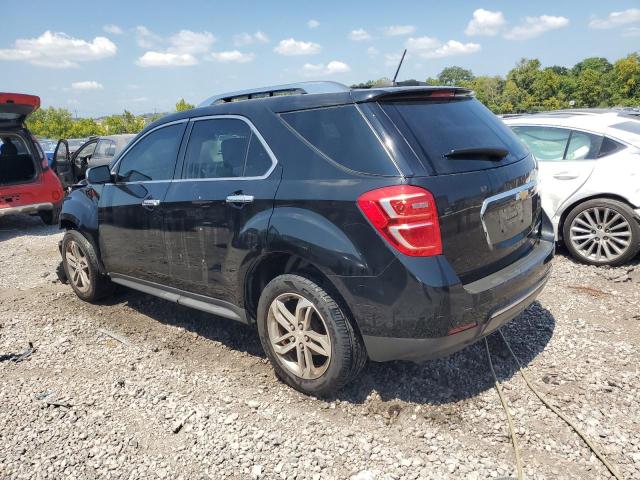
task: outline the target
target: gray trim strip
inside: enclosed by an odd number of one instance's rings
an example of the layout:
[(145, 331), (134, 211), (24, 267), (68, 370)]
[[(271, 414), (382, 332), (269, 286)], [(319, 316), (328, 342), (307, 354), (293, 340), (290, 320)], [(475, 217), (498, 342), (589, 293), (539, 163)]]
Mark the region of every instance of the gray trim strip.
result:
[(138, 279), (121, 274), (115, 273), (110, 273), (109, 276), (113, 282), (169, 301), (186, 306), (222, 317), (242, 322), (243, 323), (248, 323), (243, 309), (238, 308), (238, 313), (231, 308), (221, 305), (222, 301), (218, 301), (213, 298), (184, 291), (152, 282)]

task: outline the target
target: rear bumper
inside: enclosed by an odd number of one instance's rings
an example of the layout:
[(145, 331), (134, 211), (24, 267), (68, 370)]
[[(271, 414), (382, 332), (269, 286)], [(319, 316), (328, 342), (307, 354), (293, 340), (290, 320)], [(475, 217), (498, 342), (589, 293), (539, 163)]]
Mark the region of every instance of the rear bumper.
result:
[(40, 203), (18, 206), (12, 207), (8, 207), (0, 208), (0, 217), (9, 215), (20, 214), (27, 214), (36, 213), (40, 211), (53, 210), (54, 208), (54, 204), (49, 202), (43, 202), (45, 203)]
[(550, 220), (545, 216), (543, 232), (537, 244), (528, 254), (499, 271), (470, 283), (462, 284), (444, 256), (415, 259), (408, 257), (394, 261), (379, 277), (339, 277), (335, 283), (347, 302), (356, 320), (371, 360), (376, 361), (403, 360), (421, 361), (448, 355), (482, 338), (517, 316), (533, 302), (544, 287), (550, 273), (555, 244)]

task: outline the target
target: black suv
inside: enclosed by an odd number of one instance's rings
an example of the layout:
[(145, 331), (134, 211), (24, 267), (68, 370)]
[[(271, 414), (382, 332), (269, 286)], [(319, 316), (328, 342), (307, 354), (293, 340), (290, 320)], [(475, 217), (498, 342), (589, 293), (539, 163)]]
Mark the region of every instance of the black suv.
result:
[(554, 250), (552, 227), (540, 207), (534, 159), (508, 128), (465, 89), (444, 87), (411, 87), (352, 89), (336, 84), (313, 83), (276, 87), (214, 97), (203, 107), (170, 115), (146, 127), (110, 165), (88, 170), (88, 185), (73, 191), (64, 202), (60, 223), (67, 231), (60, 245), (65, 271), (76, 294), (89, 302), (108, 295), (116, 283), (207, 312), (257, 326), (262, 345), (278, 376), (296, 389), (316, 396), (333, 392), (357, 376), (367, 359), (382, 361), (398, 359), (420, 361), (454, 352), (500, 327), (532, 303), (547, 281)]

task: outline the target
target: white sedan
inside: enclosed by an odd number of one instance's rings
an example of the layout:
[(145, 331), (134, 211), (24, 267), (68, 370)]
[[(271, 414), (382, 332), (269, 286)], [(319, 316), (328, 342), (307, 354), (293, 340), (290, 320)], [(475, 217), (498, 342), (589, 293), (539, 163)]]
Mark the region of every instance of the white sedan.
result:
[(575, 110), (507, 116), (503, 119), (529, 148), (537, 160), (539, 167), (539, 186), (544, 210), (552, 220), (557, 240), (562, 240), (572, 255), (581, 262), (596, 265), (619, 265), (632, 259), (640, 250), (640, 119), (621, 111), (607, 110)]

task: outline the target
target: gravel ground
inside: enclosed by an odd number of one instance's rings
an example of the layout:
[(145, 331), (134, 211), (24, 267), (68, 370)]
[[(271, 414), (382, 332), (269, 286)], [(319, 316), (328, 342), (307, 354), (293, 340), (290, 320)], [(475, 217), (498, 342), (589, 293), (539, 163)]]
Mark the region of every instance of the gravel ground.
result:
[[(306, 397), (276, 381), (253, 329), (125, 289), (100, 306), (83, 303), (55, 276), (59, 260), (57, 245), (62, 233), (29, 217), (0, 218), (0, 354), (19, 353), (32, 341), (36, 351), (23, 362), (0, 361), (0, 478), (163, 478), (196, 479), (243, 478), (464, 479), (506, 478), (515, 476), (514, 457), (504, 413), (493, 383), (482, 342), (449, 357), (419, 365), (407, 363), (369, 364), (358, 381), (327, 401)], [(533, 381), (551, 402), (576, 421), (626, 478), (640, 478), (640, 352), (640, 268), (637, 263), (614, 269), (579, 266), (560, 253), (549, 285), (536, 303), (502, 330)], [(493, 359), (513, 416), (527, 478), (609, 478), (608, 473), (577, 435), (541, 404), (526, 387), (499, 336), (488, 338)], [(104, 330), (122, 336), (127, 344), (107, 336)]]

